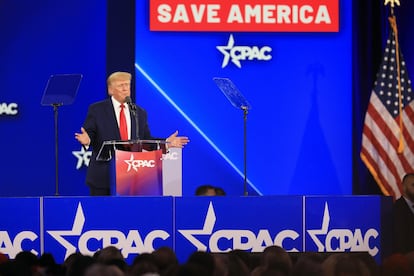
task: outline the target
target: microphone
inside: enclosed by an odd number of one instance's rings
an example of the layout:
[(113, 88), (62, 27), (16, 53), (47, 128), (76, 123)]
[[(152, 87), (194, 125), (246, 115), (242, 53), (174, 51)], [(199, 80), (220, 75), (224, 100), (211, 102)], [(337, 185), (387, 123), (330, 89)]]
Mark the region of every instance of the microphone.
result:
[(139, 127), (137, 115), (137, 107), (132, 101), (130, 96), (126, 96), (125, 98), (125, 102), (128, 104), (129, 108), (131, 111), (134, 118), (135, 124), (135, 133), (136, 139), (139, 139)]
[(132, 101), (130, 96), (126, 96), (125, 98), (125, 102), (126, 102), (133, 113), (135, 113), (136, 109), (136, 106)]

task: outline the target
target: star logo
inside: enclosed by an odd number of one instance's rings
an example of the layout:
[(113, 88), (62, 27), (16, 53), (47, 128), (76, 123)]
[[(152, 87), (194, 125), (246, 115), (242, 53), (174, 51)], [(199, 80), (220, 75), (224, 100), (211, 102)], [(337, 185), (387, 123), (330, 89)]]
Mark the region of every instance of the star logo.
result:
[(136, 171), (137, 173), (138, 171), (139, 165), (138, 160), (135, 160), (133, 155), (132, 153), (129, 160), (124, 160), (124, 162), (128, 164), (128, 167), (127, 172), (128, 172), (132, 169)]
[(72, 254), (76, 252), (76, 247), (64, 238), (63, 236), (80, 236), (82, 232), (85, 221), (85, 218), (83, 210), (80, 202), (79, 202), (76, 213), (72, 228), (71, 230), (58, 230), (48, 231), (46, 232), (50, 235), (63, 246), (66, 250), (64, 260)]
[(251, 61), (255, 60), (260, 61), (268, 61), (272, 60), (272, 54), (271, 56), (272, 48), (269, 46), (261, 46), (263, 47), (255, 46), (235, 46), (234, 38), (232, 34), (230, 34), (228, 42), (226, 46), (215, 46), (224, 56), (222, 64), (222, 68), (226, 67), (230, 60), (239, 68), (241, 68), (241, 61)]
[(210, 202), (207, 213), (204, 223), (204, 225), (202, 229), (180, 230), (178, 230), (182, 235), (196, 247), (198, 251), (205, 251), (207, 250), (207, 246), (198, 240), (195, 236), (196, 235), (211, 235), (216, 221), (216, 217), (212, 202)]
[(329, 210), (327, 202), (325, 202), (325, 207), (324, 211), (323, 220), (321, 228), (322, 229), (308, 230), (307, 231), (313, 241), (317, 246), (318, 248), (318, 252), (323, 252), (325, 248), (324, 245), (317, 236), (320, 235), (325, 235), (329, 232), (328, 231), (330, 221), (330, 217)]
[(92, 153), (91, 151), (86, 151), (82, 146), (80, 151), (72, 151), (72, 154), (77, 158), (77, 162), (76, 169), (79, 170), (84, 164), (87, 168), (89, 165), (89, 164)]
[[(231, 51), (234, 45), (234, 39), (232, 34), (231, 34), (228, 41), (227, 46), (218, 46), (216, 47), (224, 56), (222, 64), (222, 68), (226, 67), (228, 64), (230, 59), (231, 53)], [(238, 67), (241, 68), (241, 65), (239, 60), (232, 58), (232, 62)]]

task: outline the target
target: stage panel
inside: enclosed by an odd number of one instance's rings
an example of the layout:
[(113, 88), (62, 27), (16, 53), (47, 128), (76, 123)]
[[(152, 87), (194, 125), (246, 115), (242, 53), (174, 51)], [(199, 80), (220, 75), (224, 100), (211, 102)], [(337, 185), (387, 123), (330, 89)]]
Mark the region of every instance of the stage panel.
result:
[(118, 196), (114, 197), (50, 197), (28, 198), (0, 198), (0, 206), (3, 211), (0, 223), (0, 251), (13, 259), (20, 250), (31, 251), (37, 255), (47, 252), (53, 254), (57, 262), (61, 263), (71, 254), (77, 252), (87, 255), (93, 255), (96, 251), (111, 245), (118, 247), (129, 264), (138, 254), (149, 253), (163, 245), (173, 248), (180, 262), (185, 262), (191, 253), (198, 250), (220, 253), (238, 249), (253, 253), (262, 252), (265, 247), (273, 245), (281, 246), (291, 253), (310, 252), (368, 252), (378, 263), (391, 253), (391, 220), (392, 198), (381, 196), (247, 196), (243, 197), (223, 196), (196, 196), (182, 197), (164, 196), (154, 197), (150, 196), (130, 197)]

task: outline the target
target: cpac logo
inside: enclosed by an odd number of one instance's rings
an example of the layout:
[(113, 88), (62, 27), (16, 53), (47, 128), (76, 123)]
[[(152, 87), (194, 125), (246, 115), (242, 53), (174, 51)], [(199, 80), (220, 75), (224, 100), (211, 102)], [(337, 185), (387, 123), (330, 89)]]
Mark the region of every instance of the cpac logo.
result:
[[(232, 229), (224, 230), (220, 230), (213, 232), (214, 224), (215, 226), (216, 217), (212, 203), (210, 202), (204, 224), (203, 229), (182, 230), (178, 230), (182, 235), (196, 247), (198, 251), (205, 251), (209, 248), (211, 252), (227, 252), (235, 249), (239, 249), (254, 252), (262, 252), (267, 247), (273, 245), (283, 246), (283, 242), (288, 239), (295, 240), (300, 236), (296, 231), (287, 229), (280, 232), (272, 238), (272, 236), (267, 229), (260, 229), (257, 234), (249, 230), (236, 230)], [(194, 236), (208, 235), (210, 236), (208, 246), (203, 243)], [(228, 242), (232, 245), (225, 248), (220, 248), (219, 243), (220, 240)], [(297, 248), (286, 249), (287, 251), (294, 252), (298, 252)]]
[[(371, 239), (375, 240), (379, 234), (377, 230), (373, 228), (368, 229), (365, 233), (362, 233), (361, 229), (356, 228), (353, 232), (349, 229), (332, 229), (328, 231), (330, 219), (329, 209), (327, 203), (325, 203), (324, 215), (321, 229), (315, 230), (306, 230), (318, 248), (318, 252), (335, 252), (356, 251), (360, 251), (369, 252), (370, 256), (374, 256), (378, 254), (379, 250), (376, 246), (371, 247), (370, 243)], [(325, 242), (321, 241), (317, 236), (321, 235), (325, 235)]]
[(163, 159), (166, 160), (178, 160), (178, 153), (176, 152), (171, 152), (171, 151), (163, 155)]
[(251, 47), (247, 46), (234, 46), (234, 39), (232, 33), (229, 38), (227, 46), (218, 46), (216, 47), (224, 56), (222, 64), (222, 68), (226, 67), (230, 60), (239, 68), (241, 68), (241, 64), (240, 61), (249, 60), (262, 60), (267, 61), (272, 59), (270, 52), (272, 51), (272, 47), (266, 46), (260, 48), (256, 46)]
[(77, 162), (76, 169), (78, 170), (83, 166), (89, 167), (90, 159), (92, 155), (92, 152), (90, 151), (86, 151), (82, 146), (80, 151), (72, 151), (72, 154), (77, 158)]
[(17, 111), (18, 105), (15, 103), (11, 103), (9, 104), (5, 103), (1, 103), (0, 106), (0, 115), (4, 115), (2, 114), (9, 115), (17, 115), (18, 113), (18, 109)]
[[(17, 234), (12, 241), (7, 231), (0, 231), (0, 252), (9, 256), (9, 258), (14, 259), (17, 254), (25, 249), (22, 248), (22, 244), (26, 241), (24, 240), (34, 241), (38, 238), (37, 234), (31, 231), (24, 231), (17, 233)], [(33, 249), (29, 251), (38, 256), (38, 252)]]
[[(150, 232), (144, 237), (141, 236), (138, 230), (129, 230), (127, 234), (122, 233), (121, 231), (113, 230), (90, 230), (83, 233), (83, 227), (85, 223), (85, 218), (81, 204), (79, 202), (73, 225), (71, 230), (59, 230), (47, 231), (47, 233), (53, 237), (57, 241), (65, 248), (65, 259), (70, 255), (76, 252), (78, 247), (79, 252), (86, 255), (92, 255), (97, 251), (108, 246), (114, 246), (121, 250), (121, 252), (125, 258), (128, 258), (129, 254), (141, 254), (145, 252), (150, 252), (154, 251), (154, 241), (158, 239), (165, 240), (171, 236), (168, 232), (161, 230), (154, 230)], [(79, 236), (78, 244), (74, 245), (64, 238), (64, 236)], [(100, 241), (101, 247), (94, 250), (89, 248), (88, 244)]]
[(128, 167), (127, 172), (128, 172), (132, 169), (136, 171), (137, 173), (138, 169), (139, 168), (146, 167), (151, 168), (155, 167), (155, 161), (153, 160), (135, 160), (133, 154), (131, 154), (131, 156), (129, 160), (124, 160), (128, 165)]

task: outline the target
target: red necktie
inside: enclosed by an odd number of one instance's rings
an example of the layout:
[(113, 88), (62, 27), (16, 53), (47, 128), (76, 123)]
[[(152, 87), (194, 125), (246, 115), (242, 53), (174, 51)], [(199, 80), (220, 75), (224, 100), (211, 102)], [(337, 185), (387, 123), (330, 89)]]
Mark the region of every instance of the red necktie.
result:
[(120, 113), (119, 120), (120, 120), (119, 124), (120, 134), (121, 140), (128, 140), (128, 131), (127, 126), (126, 119), (124, 111), (124, 104), (121, 104), (120, 107)]

